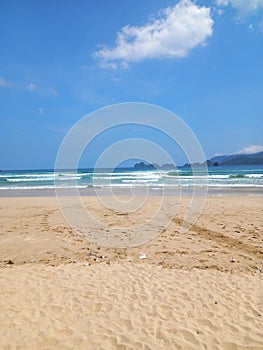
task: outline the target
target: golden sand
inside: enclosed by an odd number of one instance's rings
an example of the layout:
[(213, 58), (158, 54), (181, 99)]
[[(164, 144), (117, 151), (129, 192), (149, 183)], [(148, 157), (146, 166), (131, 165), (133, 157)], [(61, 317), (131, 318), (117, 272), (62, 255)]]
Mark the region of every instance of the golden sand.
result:
[[(168, 227), (164, 228), (161, 234), (142, 246), (130, 248), (106, 248), (87, 241), (68, 226), (57, 205), (56, 199), (51, 197), (13, 198), (1, 198), (0, 213), (1, 220), (0, 243), (1, 270), (0, 279), (0, 349), (263, 349), (263, 335), (262, 331), (263, 305), (262, 283), (263, 260), (262, 244), (263, 234), (263, 197), (253, 197), (208, 197), (202, 215), (187, 234), (179, 233), (184, 214), (189, 206), (189, 198), (183, 198), (179, 210)], [(149, 206), (136, 215), (112, 213), (100, 207), (95, 197), (88, 197), (83, 200), (96, 214), (100, 220), (107, 220), (107, 224), (122, 225), (124, 221), (133, 224), (159, 203), (157, 197), (151, 197)], [(141, 253), (145, 255), (146, 259), (140, 259)]]

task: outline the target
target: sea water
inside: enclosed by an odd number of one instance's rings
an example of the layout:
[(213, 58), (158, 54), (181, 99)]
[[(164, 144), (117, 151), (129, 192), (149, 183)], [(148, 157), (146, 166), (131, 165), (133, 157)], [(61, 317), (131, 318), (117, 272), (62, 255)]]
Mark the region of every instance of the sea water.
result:
[(0, 171), (0, 191), (25, 190), (34, 190), (62, 188), (64, 189), (71, 188), (122, 188), (147, 187), (153, 190), (166, 187), (175, 188), (199, 187), (206, 186), (209, 188), (225, 189), (230, 188), (242, 188), (263, 190), (263, 166), (232, 166), (230, 167), (224, 166), (207, 167), (207, 173), (204, 168), (189, 168), (179, 167), (173, 170), (146, 169), (128, 168), (102, 169), (78, 169), (77, 171), (67, 170), (60, 171), (48, 170), (32, 170)]

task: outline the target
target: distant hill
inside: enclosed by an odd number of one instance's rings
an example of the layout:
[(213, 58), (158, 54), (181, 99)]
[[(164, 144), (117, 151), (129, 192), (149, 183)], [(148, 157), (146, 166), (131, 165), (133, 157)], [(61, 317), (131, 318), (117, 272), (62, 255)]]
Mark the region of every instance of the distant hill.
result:
[(216, 156), (210, 159), (211, 165), (217, 163), (221, 166), (234, 165), (263, 165), (263, 151), (261, 152), (250, 154), (236, 154), (228, 155)]
[[(240, 154), (222, 155), (213, 157), (209, 160), (203, 163), (193, 163), (191, 164), (187, 163), (182, 166), (182, 168), (194, 167), (215, 166), (221, 166), (244, 165), (263, 165), (263, 151), (257, 153), (251, 154)], [(157, 164), (147, 164), (143, 162), (139, 162), (134, 165), (134, 169), (141, 170), (150, 170), (154, 169), (167, 170), (172, 170), (176, 168), (174, 164), (163, 164), (161, 167)]]

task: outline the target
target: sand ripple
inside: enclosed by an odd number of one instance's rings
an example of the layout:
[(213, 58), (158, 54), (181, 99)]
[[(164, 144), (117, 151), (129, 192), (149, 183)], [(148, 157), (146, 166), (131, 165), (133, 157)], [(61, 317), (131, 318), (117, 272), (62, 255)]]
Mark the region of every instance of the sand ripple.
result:
[(54, 267), (39, 265), (26, 265), (1, 269), (0, 286), (1, 293), (0, 308), (0, 349), (141, 349), (263, 349), (262, 320), (262, 275), (257, 273), (241, 274), (232, 274), (211, 270), (200, 270), (194, 269), (190, 271), (165, 269), (145, 263), (127, 263), (108, 265), (104, 263), (88, 266), (81, 264), (71, 264)]

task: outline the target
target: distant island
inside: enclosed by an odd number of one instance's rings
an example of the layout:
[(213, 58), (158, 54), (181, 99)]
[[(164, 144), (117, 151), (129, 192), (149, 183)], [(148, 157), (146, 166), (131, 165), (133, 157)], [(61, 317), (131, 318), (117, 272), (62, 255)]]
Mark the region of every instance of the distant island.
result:
[[(212, 157), (211, 159), (207, 160), (203, 163), (187, 163), (180, 167), (184, 168), (189, 167), (198, 167), (209, 166), (207, 167), (216, 166), (227, 166), (250, 165), (263, 165), (263, 151), (258, 153), (248, 154), (239, 154), (223, 155)], [(155, 163), (151, 164), (148, 164), (141, 161), (141, 162), (135, 164), (134, 167), (136, 169), (150, 170), (154, 169), (163, 170), (171, 170), (177, 167), (173, 164), (164, 164), (161, 166)]]
[(164, 164), (161, 166), (155, 163), (151, 164), (147, 164), (143, 162), (139, 162), (134, 165), (134, 168), (138, 169), (142, 169), (144, 170), (149, 169), (147, 170), (158, 169), (163, 169), (167, 170), (174, 169), (176, 168), (174, 164)]

